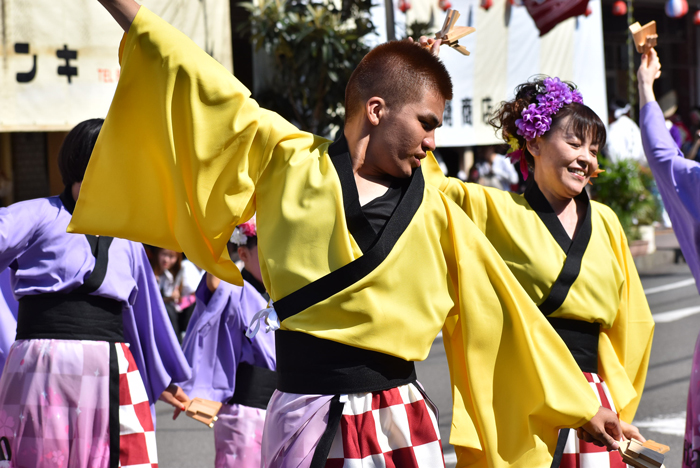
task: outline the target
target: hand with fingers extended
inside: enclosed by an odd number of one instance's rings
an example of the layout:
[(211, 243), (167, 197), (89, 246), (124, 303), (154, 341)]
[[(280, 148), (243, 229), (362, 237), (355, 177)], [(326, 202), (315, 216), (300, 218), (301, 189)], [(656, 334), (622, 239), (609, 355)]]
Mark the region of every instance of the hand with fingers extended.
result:
[[(421, 36), (416, 44), (431, 51), (431, 53), (437, 57), (439, 56), (440, 46), (443, 40), (439, 39), (429, 38), (425, 36)], [(413, 38), (409, 37), (409, 41), (414, 42)]]
[(577, 434), (579, 438), (585, 441), (605, 448), (609, 451), (618, 449), (619, 445), (618, 441), (622, 439), (623, 433), (617, 414), (606, 408), (600, 407), (595, 416), (585, 424), (577, 429)]
[(177, 418), (181, 412), (186, 410), (190, 403), (190, 399), (186, 393), (178, 386), (171, 383), (163, 392), (158, 399), (173, 406), (175, 409), (173, 416), (173, 421)]
[(654, 81), (660, 77), (661, 71), (661, 66), (658, 55), (655, 49), (653, 48), (641, 56), (641, 63), (637, 72), (638, 84), (640, 96), (640, 107), (644, 107), (645, 104), (656, 100), (655, 99), (653, 88)]
[(639, 441), (643, 443), (647, 440), (642, 436), (637, 427), (633, 425), (620, 420), (620, 425), (625, 439), (629, 440), (634, 439)]

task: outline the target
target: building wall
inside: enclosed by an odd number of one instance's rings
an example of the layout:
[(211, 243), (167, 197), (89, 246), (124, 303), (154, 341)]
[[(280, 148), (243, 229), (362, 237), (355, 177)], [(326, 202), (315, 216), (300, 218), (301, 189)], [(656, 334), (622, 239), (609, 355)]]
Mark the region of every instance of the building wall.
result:
[[(700, 96), (698, 68), (698, 26), (693, 25), (693, 15), (698, 6), (690, 2), (689, 13), (682, 18), (676, 19), (668, 17), (664, 11), (664, 1), (634, 1), (633, 15), (635, 20), (643, 25), (653, 20), (657, 22), (657, 32), (659, 36), (659, 42), (656, 48), (662, 64), (662, 74), (655, 87), (657, 98), (674, 89), (678, 96), (678, 114), (685, 118), (692, 107), (700, 105)], [(603, 26), (608, 99), (621, 98), (629, 100), (628, 88), (629, 84), (627, 42), (629, 37), (627, 17), (612, 16), (612, 0), (603, 0)], [(633, 50), (633, 70), (636, 71), (640, 63), (640, 54)], [(635, 96), (630, 96), (636, 99), (636, 86), (633, 89)]]
[(49, 196), (48, 173), (46, 151), (46, 133), (38, 132), (11, 133), (11, 142), (13, 173), (14, 197), (15, 202), (34, 198)]

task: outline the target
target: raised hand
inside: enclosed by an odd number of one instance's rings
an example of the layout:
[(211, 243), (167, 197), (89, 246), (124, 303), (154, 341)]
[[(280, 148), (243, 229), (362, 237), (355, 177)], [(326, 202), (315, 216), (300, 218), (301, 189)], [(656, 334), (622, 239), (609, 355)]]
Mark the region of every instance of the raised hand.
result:
[(660, 72), (661, 66), (656, 50), (652, 48), (646, 53), (642, 55), (640, 67), (637, 72), (638, 84), (640, 95), (640, 108), (649, 102), (655, 101), (655, 96), (653, 90), (653, 82), (660, 77), (661, 71)]
[[(442, 43), (441, 39), (429, 38), (425, 36), (421, 36), (417, 44), (418, 45), (431, 51), (431, 53), (437, 57), (439, 56), (439, 52), (441, 43)], [(407, 39), (411, 42), (416, 42), (410, 37)]]
[(98, 0), (108, 11), (122, 28), (127, 33), (140, 7), (140, 5), (133, 0)]

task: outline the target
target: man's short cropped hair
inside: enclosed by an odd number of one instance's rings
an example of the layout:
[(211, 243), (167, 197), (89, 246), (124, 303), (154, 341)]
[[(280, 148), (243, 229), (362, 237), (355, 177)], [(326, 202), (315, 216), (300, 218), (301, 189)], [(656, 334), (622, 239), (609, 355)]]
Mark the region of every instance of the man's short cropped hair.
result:
[(346, 109), (345, 121), (348, 121), (361, 111), (367, 100), (375, 96), (380, 97), (390, 106), (401, 106), (420, 100), (426, 90), (434, 92), (446, 100), (452, 100), (452, 83), (449, 73), (441, 61), (428, 50), (408, 41), (391, 41), (377, 46), (364, 57), (351, 76), (346, 87), (345, 103)]

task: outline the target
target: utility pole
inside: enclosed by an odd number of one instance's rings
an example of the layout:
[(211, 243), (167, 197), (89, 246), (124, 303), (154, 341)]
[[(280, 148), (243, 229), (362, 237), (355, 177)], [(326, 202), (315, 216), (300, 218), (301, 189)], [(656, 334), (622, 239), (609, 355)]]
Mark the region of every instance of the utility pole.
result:
[[(632, 36), (628, 29), (627, 34), (628, 73), (628, 101), (631, 107), (630, 116), (633, 120), (637, 121), (636, 112), (637, 98), (636, 73), (634, 65), (635, 49)], [(633, 0), (627, 0), (627, 19), (628, 27), (635, 22), (633, 14)]]
[(387, 35), (387, 41), (396, 40), (395, 33), (395, 26), (394, 15), (393, 0), (384, 0), (385, 6), (386, 25)]

